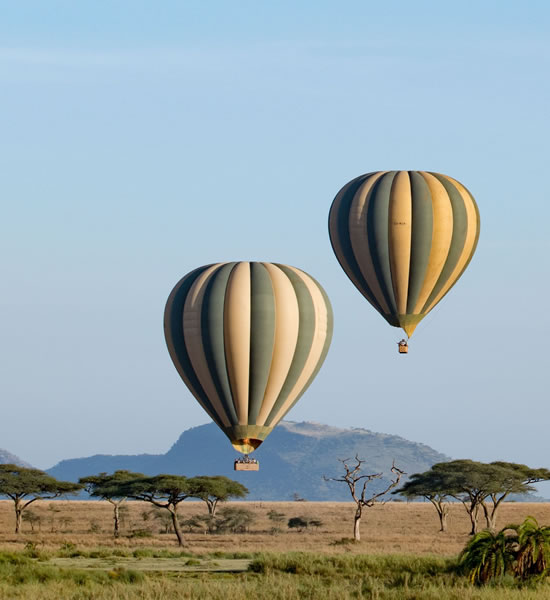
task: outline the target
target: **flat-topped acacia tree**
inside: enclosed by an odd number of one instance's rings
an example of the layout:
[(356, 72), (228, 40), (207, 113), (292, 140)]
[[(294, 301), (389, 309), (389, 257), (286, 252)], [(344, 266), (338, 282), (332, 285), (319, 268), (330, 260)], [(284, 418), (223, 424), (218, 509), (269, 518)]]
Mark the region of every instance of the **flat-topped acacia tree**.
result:
[(524, 464), (501, 461), (490, 462), (491, 467), (498, 469), (501, 474), (500, 481), (500, 486), (496, 486), (490, 492), (488, 497), (491, 501), (490, 505), (484, 499), (482, 506), (488, 528), (494, 531), (496, 527), (496, 519), (497, 511), (501, 503), (512, 493), (519, 493), (523, 494), (532, 491), (536, 491), (532, 484), (544, 481), (550, 480), (550, 471), (546, 468), (531, 468)]
[(114, 523), (114, 537), (119, 537), (120, 529), (120, 505), (128, 498), (120, 493), (120, 487), (122, 483), (129, 481), (146, 478), (144, 474), (123, 470), (117, 470), (113, 474), (109, 474), (102, 472), (97, 475), (80, 478), (79, 482), (90, 495), (90, 496), (106, 500), (112, 504), (114, 513), (113, 517)]
[(441, 531), (445, 531), (445, 521), (447, 508), (443, 501), (447, 497), (452, 497), (462, 503), (470, 519), (471, 525), (470, 535), (475, 535), (478, 530), (478, 518), (480, 510), (484, 512), (487, 528), (495, 532), (497, 512), (502, 503), (511, 494), (524, 494), (534, 490), (533, 483), (550, 479), (550, 470), (543, 468), (531, 468), (521, 464), (498, 461), (489, 464), (465, 459), (434, 464), (429, 471), (412, 475), (410, 480), (394, 492), (407, 497), (423, 497), (429, 500), (437, 510), (441, 526)]
[(25, 509), (36, 500), (45, 499), (52, 499), (67, 494), (74, 494), (84, 487), (78, 483), (59, 481), (39, 469), (21, 467), (13, 464), (1, 464), (0, 469), (0, 496), (5, 496), (13, 500), (15, 513), (15, 533), (19, 534), (21, 530), (22, 515)]
[(244, 498), (250, 491), (241, 483), (224, 476), (198, 476), (189, 479), (190, 491), (193, 497), (203, 500), (206, 503), (210, 517), (215, 517), (216, 510), (219, 502), (225, 502), (231, 498)]
[(433, 470), (422, 473), (412, 474), (410, 478), (400, 489), (392, 491), (392, 494), (398, 494), (408, 498), (424, 498), (430, 501), (437, 511), (440, 523), (440, 532), (446, 533), (447, 529), (447, 519), (449, 511), (449, 503), (447, 500), (450, 495), (448, 484), (444, 476)]
[(179, 504), (188, 498), (193, 497), (191, 480), (184, 476), (161, 474), (150, 477), (143, 477), (127, 480), (122, 480), (113, 486), (112, 493), (113, 497), (124, 497), (147, 502), (157, 507), (169, 511), (172, 519), (172, 524), (180, 546), (184, 546), (184, 540), (178, 519), (178, 510)]

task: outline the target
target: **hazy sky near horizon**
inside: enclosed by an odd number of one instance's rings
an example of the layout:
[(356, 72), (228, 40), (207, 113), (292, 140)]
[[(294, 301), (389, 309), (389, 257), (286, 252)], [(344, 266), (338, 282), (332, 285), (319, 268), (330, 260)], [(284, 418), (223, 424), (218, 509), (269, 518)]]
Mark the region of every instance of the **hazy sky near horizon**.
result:
[[(500, 459), (550, 467), (548, 360), (550, 276), (549, 200), (550, 6), (546, 1), (418, 2), (239, 2), (166, 0), (160, 3), (129, 0), (0, 2), (0, 200), (2, 204), (0, 304), (0, 446), (43, 469), (63, 459), (101, 453), (164, 453), (185, 429), (209, 421), (174, 370), (165, 346), (162, 323), (165, 300), (177, 280), (197, 266), (225, 260), (262, 260), (292, 264), (312, 274), (325, 288), (334, 306), (335, 330), (331, 351), (315, 382), (287, 418), (396, 434), (428, 445), (454, 458)], [(388, 169), (420, 169), (450, 174), (469, 188), (481, 209), (481, 235), (477, 253), (462, 280), (416, 331), (408, 357), (398, 356), (395, 342), (401, 337), (362, 298), (339, 267), (328, 241), (327, 216), (333, 197), (346, 182), (364, 172)]]

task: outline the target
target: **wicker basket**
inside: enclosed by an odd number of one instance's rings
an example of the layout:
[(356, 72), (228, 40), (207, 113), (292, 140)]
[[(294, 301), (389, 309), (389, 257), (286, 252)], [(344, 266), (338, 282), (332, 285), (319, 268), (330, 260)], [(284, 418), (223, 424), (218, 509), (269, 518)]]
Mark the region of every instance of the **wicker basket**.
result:
[(259, 463), (257, 462), (243, 462), (235, 461), (234, 466), (234, 470), (237, 471), (258, 471), (259, 469)]

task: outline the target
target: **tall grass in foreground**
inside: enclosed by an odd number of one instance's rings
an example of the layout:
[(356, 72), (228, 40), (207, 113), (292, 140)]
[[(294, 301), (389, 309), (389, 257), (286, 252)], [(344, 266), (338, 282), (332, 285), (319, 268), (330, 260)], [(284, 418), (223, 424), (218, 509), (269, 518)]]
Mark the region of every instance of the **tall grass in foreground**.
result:
[(545, 600), (550, 598), (550, 586), (543, 582), (537, 588), (522, 587), (512, 579), (503, 581), (497, 586), (475, 587), (463, 576), (458, 573), (456, 561), (434, 557), (402, 555), (330, 555), (310, 553), (283, 553), (261, 554), (253, 558), (248, 573), (145, 573), (132, 569), (93, 569), (61, 568), (49, 563), (49, 557), (32, 558), (24, 553), (5, 553), (0, 553), (0, 600), (161, 600), (200, 599), (225, 600), (244, 597), (275, 600), (314, 599), (341, 600), (356, 599), (383, 600)]

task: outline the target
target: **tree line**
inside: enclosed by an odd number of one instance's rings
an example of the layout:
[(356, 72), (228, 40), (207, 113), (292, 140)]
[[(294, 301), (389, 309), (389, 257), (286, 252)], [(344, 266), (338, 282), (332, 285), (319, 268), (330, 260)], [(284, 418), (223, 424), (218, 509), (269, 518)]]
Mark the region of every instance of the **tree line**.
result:
[(113, 506), (114, 536), (118, 538), (120, 529), (120, 505), (128, 499), (144, 501), (169, 513), (174, 531), (180, 546), (184, 546), (184, 538), (178, 518), (178, 510), (180, 503), (189, 498), (202, 500), (207, 506), (209, 517), (214, 518), (218, 504), (232, 498), (244, 498), (248, 493), (248, 489), (240, 483), (223, 476), (206, 476), (188, 477), (177, 475), (163, 474), (151, 476), (119, 469), (112, 474), (102, 473), (81, 478), (78, 483), (60, 481), (38, 469), (26, 468), (11, 464), (2, 464), (0, 468), (0, 495), (10, 498), (14, 502), (15, 520), (15, 533), (20, 533), (23, 513), (34, 501), (52, 499), (69, 494), (75, 494), (84, 489), (93, 497), (109, 501)]
[(348, 487), (352, 498), (356, 505), (353, 534), (354, 540), (360, 541), (360, 527), (363, 509), (384, 501), (384, 497), (389, 493), (409, 499), (423, 498), (431, 502), (437, 512), (441, 532), (447, 532), (447, 519), (451, 501), (458, 501), (463, 505), (470, 519), (471, 526), (470, 535), (478, 534), (480, 512), (485, 516), (487, 530), (495, 532), (498, 511), (502, 503), (512, 494), (525, 494), (535, 490), (533, 483), (550, 480), (550, 470), (543, 468), (531, 468), (523, 464), (500, 461), (485, 463), (464, 459), (434, 464), (427, 472), (413, 474), (399, 489), (397, 487), (405, 473), (393, 464), (391, 468), (392, 477), (384, 489), (374, 493), (368, 493), (368, 486), (372, 481), (382, 478), (383, 473), (364, 474), (362, 470), (365, 462), (356, 455), (354, 459), (340, 460), (344, 468), (344, 476), (327, 478), (324, 480), (345, 483)]
[[(368, 485), (375, 480), (382, 479), (383, 473), (366, 474), (362, 472), (365, 462), (356, 455), (354, 463), (351, 459), (341, 460), (345, 471), (343, 476), (324, 479), (345, 483), (356, 506), (353, 531), (354, 540), (360, 541), (360, 524), (364, 509), (383, 501), (388, 494), (397, 494), (408, 499), (422, 498), (431, 502), (437, 513), (441, 532), (447, 531), (447, 519), (451, 501), (461, 502), (471, 522), (470, 534), (474, 535), (478, 532), (480, 515), (484, 516), (488, 531), (495, 531), (499, 507), (512, 494), (524, 494), (535, 490), (532, 484), (550, 479), (550, 470), (543, 468), (532, 468), (522, 464), (499, 461), (485, 463), (464, 459), (434, 464), (427, 472), (413, 474), (402, 486), (398, 487), (405, 473), (393, 464), (391, 481), (383, 489), (373, 493), (368, 493)], [(240, 483), (223, 476), (203, 476), (189, 477), (167, 474), (151, 476), (124, 470), (84, 477), (77, 483), (60, 481), (40, 470), (8, 464), (0, 465), (0, 495), (10, 498), (14, 504), (16, 534), (20, 532), (23, 513), (36, 500), (53, 498), (86, 490), (90, 496), (108, 501), (113, 505), (114, 536), (118, 538), (120, 530), (120, 505), (128, 499), (143, 501), (167, 512), (180, 547), (185, 543), (178, 516), (179, 505), (188, 498), (201, 499), (207, 506), (209, 520), (214, 523), (218, 504), (232, 498), (244, 498), (249, 490)]]
[(481, 512), (485, 518), (487, 530), (495, 531), (498, 511), (504, 501), (512, 494), (525, 494), (536, 490), (532, 484), (550, 479), (550, 471), (545, 468), (531, 468), (523, 464), (500, 461), (485, 463), (465, 459), (434, 464), (427, 472), (413, 475), (403, 486), (391, 493), (401, 495), (407, 498), (423, 498), (431, 502), (435, 508), (439, 517), (440, 531), (445, 532), (447, 528), (447, 520), (450, 499), (462, 503), (469, 517), (471, 525), (470, 535), (475, 535), (479, 529), (479, 519)]

